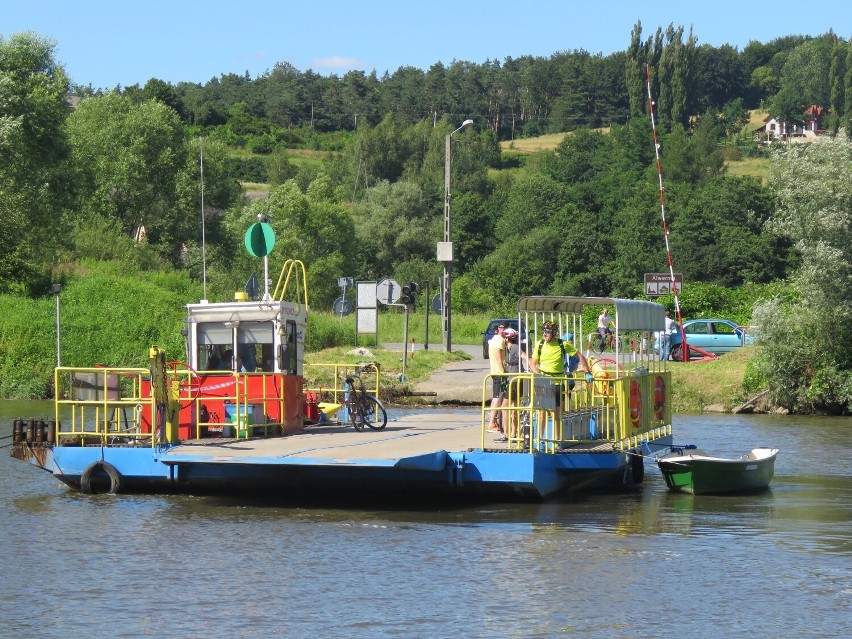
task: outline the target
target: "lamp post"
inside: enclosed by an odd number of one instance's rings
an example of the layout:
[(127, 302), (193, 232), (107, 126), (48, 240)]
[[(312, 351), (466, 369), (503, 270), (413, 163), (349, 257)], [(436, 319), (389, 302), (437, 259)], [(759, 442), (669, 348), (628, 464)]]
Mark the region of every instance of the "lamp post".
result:
[(62, 288), (61, 284), (56, 283), (52, 285), (52, 291), (55, 295), (56, 303), (56, 317), (55, 321), (56, 325), (56, 364), (57, 368), (61, 367), (60, 335), (60, 293)]
[(438, 244), (438, 261), (443, 262), (442, 297), (441, 309), (442, 313), (442, 330), (445, 352), (452, 352), (451, 329), (450, 293), (451, 287), (451, 266), (453, 259), (453, 251), (450, 232), (451, 212), (451, 140), (453, 135), (465, 127), (474, 123), (472, 119), (466, 119), (460, 126), (446, 136), (445, 149), (445, 188), (444, 211), (444, 225), (443, 242)]

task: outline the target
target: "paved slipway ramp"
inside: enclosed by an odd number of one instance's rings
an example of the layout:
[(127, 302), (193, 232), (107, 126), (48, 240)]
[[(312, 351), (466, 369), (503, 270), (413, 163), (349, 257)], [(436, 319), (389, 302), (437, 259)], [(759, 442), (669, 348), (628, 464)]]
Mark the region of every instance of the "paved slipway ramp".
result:
[[(418, 393), (424, 393), (422, 399), (427, 402), (438, 404), (480, 405), (483, 397), (483, 382), (490, 370), (489, 361), (482, 358), (482, 345), (454, 345), (452, 350), (465, 352), (471, 356), (471, 360), (455, 362), (450, 362), (434, 372), (429, 379), (415, 385), (413, 390)], [(401, 344), (385, 344), (384, 347), (394, 350), (401, 350)], [(430, 345), (430, 348), (443, 349), (442, 345)], [(416, 345), (417, 350), (423, 349), (420, 345)]]

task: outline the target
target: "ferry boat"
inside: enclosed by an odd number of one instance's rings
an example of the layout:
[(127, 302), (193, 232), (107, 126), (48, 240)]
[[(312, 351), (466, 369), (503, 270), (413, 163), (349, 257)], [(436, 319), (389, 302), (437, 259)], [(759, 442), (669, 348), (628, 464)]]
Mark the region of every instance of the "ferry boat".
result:
[[(186, 305), (185, 361), (174, 360), (156, 345), (150, 348), (148, 368), (60, 367), (55, 370), (55, 409), (52, 418), (14, 420), (12, 455), (49, 472), (70, 487), (88, 493), (231, 493), (249, 498), (264, 495), (293, 500), (352, 495), (383, 499), (415, 494), (447, 500), (465, 496), (490, 500), (541, 500), (572, 490), (642, 482), (644, 471), (643, 445), (671, 445), (670, 374), (643, 346), (650, 343), (650, 333), (664, 327), (664, 307), (649, 301), (561, 296), (524, 297), (518, 301), (518, 319), (531, 329), (549, 321), (584, 345), (583, 307), (605, 305), (615, 310), (616, 353), (592, 363), (594, 379), (577, 372), (554, 377), (530, 373), (504, 374), (508, 403), (503, 409), (509, 423), (517, 426), (504, 443), (495, 442), (487, 431), (493, 376), (484, 376), (481, 410), (427, 409), (407, 412), (380, 431), (349, 428), (345, 380), (355, 366), (338, 364), (308, 366), (304, 359), (309, 307), (304, 265), (298, 259), (285, 261), (274, 293), (256, 301), (200, 302)], [(316, 405), (320, 399), (340, 408), (337, 421), (317, 421)], [(368, 392), (380, 392), (380, 373), (377, 368), (368, 381)], [(317, 384), (320, 369), (331, 382)], [(532, 339), (525, 346), (528, 357), (536, 346)]]

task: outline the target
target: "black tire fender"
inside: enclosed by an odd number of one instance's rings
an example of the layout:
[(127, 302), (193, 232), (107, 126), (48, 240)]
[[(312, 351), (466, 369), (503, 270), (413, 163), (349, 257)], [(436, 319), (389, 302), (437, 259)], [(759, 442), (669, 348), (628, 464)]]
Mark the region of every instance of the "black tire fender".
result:
[(645, 469), (643, 456), (639, 454), (633, 454), (631, 457), (631, 477), (634, 484), (641, 484), (644, 478)]
[(95, 490), (92, 482), (93, 478), (98, 476), (102, 472), (106, 474), (109, 480), (110, 486), (108, 492), (110, 494), (118, 494), (121, 490), (121, 475), (113, 465), (103, 460), (99, 460), (91, 464), (85, 469), (80, 478), (80, 491), (87, 494), (94, 494)]

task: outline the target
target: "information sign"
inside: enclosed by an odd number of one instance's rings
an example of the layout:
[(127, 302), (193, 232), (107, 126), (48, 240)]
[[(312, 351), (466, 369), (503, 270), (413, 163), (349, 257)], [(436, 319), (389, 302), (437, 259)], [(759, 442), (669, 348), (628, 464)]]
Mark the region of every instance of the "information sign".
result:
[(683, 287), (683, 275), (680, 273), (674, 273), (675, 280), (673, 288), (672, 283), (672, 278), (670, 273), (644, 273), (644, 280), (645, 294), (649, 296), (657, 296), (682, 293)]

